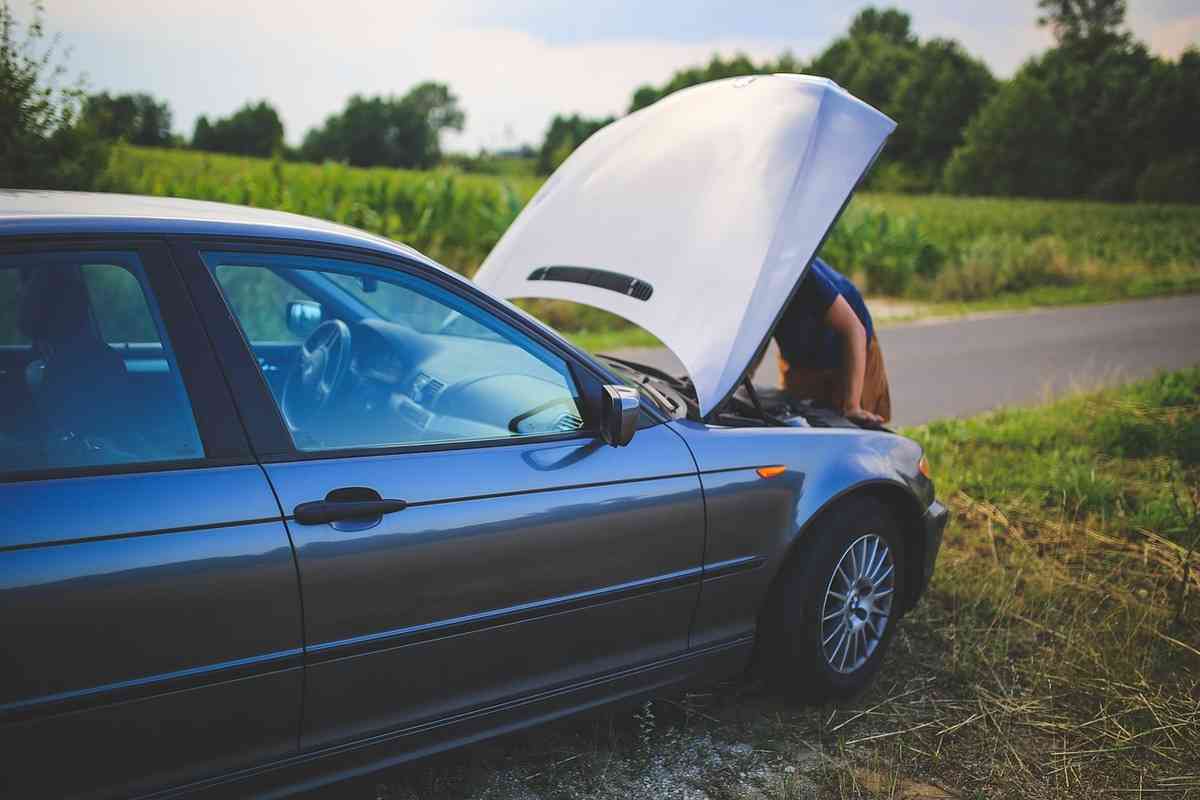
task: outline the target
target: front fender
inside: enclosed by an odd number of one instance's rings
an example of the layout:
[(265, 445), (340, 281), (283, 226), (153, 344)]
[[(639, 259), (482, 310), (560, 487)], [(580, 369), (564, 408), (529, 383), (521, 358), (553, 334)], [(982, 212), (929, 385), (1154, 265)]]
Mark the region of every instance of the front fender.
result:
[[(740, 636), (754, 629), (763, 602), (774, 579), (798, 541), (812, 532), (812, 523), (829, 505), (869, 491), (891, 503), (918, 548), (924, 539), (919, 535), (921, 515), (932, 500), (932, 486), (919, 473), (920, 446), (904, 437), (885, 432), (844, 429), (787, 428), (724, 428), (677, 421), (669, 423), (693, 452), (704, 493), (707, 523), (702, 592), (692, 633), (692, 647)], [(762, 478), (756, 469), (767, 466), (784, 466), (784, 472), (774, 477)]]

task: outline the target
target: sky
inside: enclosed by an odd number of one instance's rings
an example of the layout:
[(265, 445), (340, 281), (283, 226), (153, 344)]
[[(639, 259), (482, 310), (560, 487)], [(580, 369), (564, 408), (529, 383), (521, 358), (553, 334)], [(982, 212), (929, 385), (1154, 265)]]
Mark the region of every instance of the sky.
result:
[[(308, 129), (342, 107), (350, 94), (400, 94), (425, 79), (449, 83), (467, 114), (465, 129), (442, 140), (446, 150), (470, 152), (539, 143), (553, 114), (578, 112), (592, 117), (623, 113), (636, 86), (664, 82), (674, 70), (740, 51), (759, 61), (787, 51), (807, 60), (844, 32), (857, 10), (871, 3), (852, 1), (751, 0), (307, 0), (46, 0), (47, 29), (61, 34), (70, 74), (83, 73), (90, 91), (147, 92), (170, 102), (177, 132), (190, 136), (198, 115), (226, 116), (248, 101), (269, 100), (282, 114), (288, 141), (298, 143)], [(1050, 46), (1050, 35), (1036, 26), (1036, 0), (902, 0), (893, 4), (910, 13), (918, 36), (955, 38), (1000, 76), (1010, 76), (1024, 60)], [(1200, 44), (1199, 0), (1129, 0), (1128, 27), (1157, 53), (1174, 59), (1190, 44)], [(19, 14), (27, 0), (9, 0)]]

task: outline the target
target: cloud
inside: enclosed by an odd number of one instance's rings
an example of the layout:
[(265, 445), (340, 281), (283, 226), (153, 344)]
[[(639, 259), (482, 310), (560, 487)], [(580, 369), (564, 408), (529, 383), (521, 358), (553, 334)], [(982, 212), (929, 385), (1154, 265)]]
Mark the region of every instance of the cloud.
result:
[(569, 45), (550, 44), (530, 34), (507, 30), (463, 30), (436, 36), (437, 52), (431, 54), (438, 74), (450, 82), (477, 121), (465, 143), (478, 142), (492, 147), (506, 145), (504, 130), (509, 127), (517, 141), (539, 141), (552, 114), (577, 112), (592, 116), (624, 113), (635, 88), (644, 82), (665, 80), (674, 70), (708, 60), (715, 53), (744, 52), (756, 60), (775, 57), (785, 48), (778, 42), (719, 40), (702, 43), (679, 43), (643, 40), (609, 40)]
[(779, 55), (783, 42), (721, 37), (701, 43), (630, 39), (554, 44), (532, 34), (512, 29), (461, 27), (461, 9), (435, 5), (379, 5), (359, 0), (341, 0), (335, 6), (259, 0), (249, 15), (241, 2), (217, 0), (208, 5), (133, 2), (129, 0), (99, 9), (92, 3), (65, 3), (50, 21), (76, 46), (71, 65), (85, 69), (95, 89), (148, 92), (168, 98), (176, 113), (176, 128), (189, 133), (198, 114), (226, 115), (248, 100), (267, 98), (281, 111), (290, 141), (298, 142), (306, 130), (343, 106), (349, 94), (400, 94), (423, 79), (445, 81), (458, 94), (468, 117), (465, 133), (448, 138), (447, 146), (470, 149), (539, 141), (552, 114), (575, 111), (591, 115), (622, 114), (635, 88), (643, 82), (664, 80), (673, 70), (706, 60), (715, 52), (744, 51), (756, 60)]
[(1189, 47), (1200, 48), (1200, 15), (1191, 18), (1179, 19), (1155, 25), (1147, 32), (1146, 39), (1152, 51), (1166, 58), (1176, 59)]

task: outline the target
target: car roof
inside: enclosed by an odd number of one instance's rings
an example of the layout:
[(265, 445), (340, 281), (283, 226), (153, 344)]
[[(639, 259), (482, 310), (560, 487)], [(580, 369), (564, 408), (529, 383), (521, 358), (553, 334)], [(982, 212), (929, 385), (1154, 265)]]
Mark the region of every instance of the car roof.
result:
[(0, 237), (57, 234), (143, 234), (240, 236), (333, 244), (372, 249), (417, 259), (429, 265), (440, 266), (410, 246), (347, 226), (287, 212), (197, 200), (120, 194), (0, 189)]

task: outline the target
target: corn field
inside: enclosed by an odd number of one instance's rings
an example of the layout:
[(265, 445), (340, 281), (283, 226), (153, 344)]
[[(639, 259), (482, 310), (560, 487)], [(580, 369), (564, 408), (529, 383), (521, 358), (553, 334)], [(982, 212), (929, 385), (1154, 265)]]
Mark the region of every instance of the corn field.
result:
[[(929, 300), (972, 301), (1046, 289), (1092, 295), (1102, 286), (1101, 299), (1200, 289), (1200, 206), (1145, 205), (861, 193), (857, 196), (826, 242), (822, 254), (837, 267), (855, 276), (869, 293)], [(192, 198), (279, 209), (344, 223), (408, 243), (455, 270), (471, 275), (541, 183), (541, 178), (466, 174), (447, 168), (427, 172), (294, 163), (175, 150), (118, 146), (97, 188), (106, 191)]]

